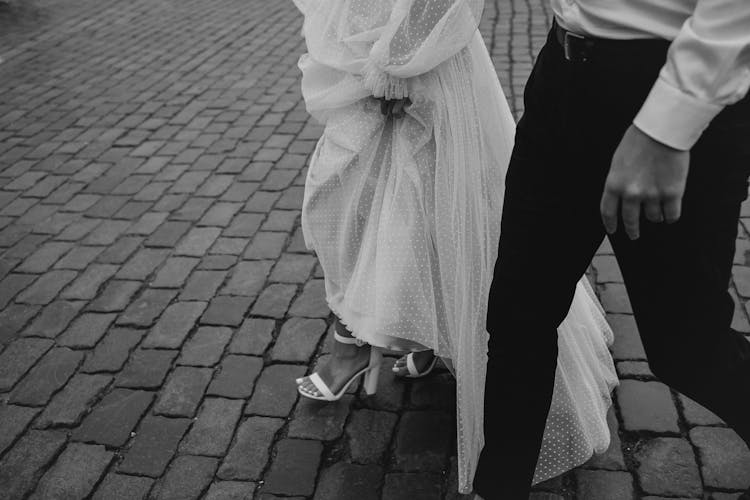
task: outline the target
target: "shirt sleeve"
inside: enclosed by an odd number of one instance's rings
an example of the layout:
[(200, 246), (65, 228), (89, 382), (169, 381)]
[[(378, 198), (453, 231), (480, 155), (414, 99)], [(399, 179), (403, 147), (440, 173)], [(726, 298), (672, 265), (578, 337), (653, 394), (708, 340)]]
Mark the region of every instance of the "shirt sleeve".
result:
[(750, 86), (750, 0), (698, 0), (694, 13), (685, 23), (669, 49), (667, 61), (645, 102), (634, 121), (635, 126), (656, 140), (679, 150), (690, 150), (711, 121), (724, 107), (742, 99)]
[(380, 38), (374, 43), (363, 71), (364, 86), (376, 97), (401, 98), (408, 96), (408, 83), (407, 79), (427, 72), (454, 55), (469, 44), (479, 25), (484, 4), (483, 0), (397, 0), (388, 23), (385, 27)]

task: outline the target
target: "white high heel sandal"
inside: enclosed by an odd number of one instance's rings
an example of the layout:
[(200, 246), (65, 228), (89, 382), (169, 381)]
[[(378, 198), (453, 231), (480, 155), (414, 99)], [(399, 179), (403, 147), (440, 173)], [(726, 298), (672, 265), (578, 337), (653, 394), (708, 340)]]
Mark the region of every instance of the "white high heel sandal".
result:
[[(329, 386), (325, 383), (317, 373), (313, 373), (308, 377), (321, 395), (317, 395), (304, 391), (301, 385), (305, 378), (298, 378), (296, 381), (298, 385), (298, 392), (303, 396), (311, 399), (325, 401), (337, 401), (345, 394), (349, 388), (360, 376), (364, 375), (364, 387), (367, 395), (372, 395), (376, 393), (382, 358), (382, 352), (377, 348), (371, 345), (369, 365), (352, 375), (343, 387), (335, 394), (331, 391)], [(361, 340), (351, 337), (345, 337), (340, 335), (334, 331), (334, 337), (336, 341), (346, 344), (354, 344), (360, 346), (365, 345)]]

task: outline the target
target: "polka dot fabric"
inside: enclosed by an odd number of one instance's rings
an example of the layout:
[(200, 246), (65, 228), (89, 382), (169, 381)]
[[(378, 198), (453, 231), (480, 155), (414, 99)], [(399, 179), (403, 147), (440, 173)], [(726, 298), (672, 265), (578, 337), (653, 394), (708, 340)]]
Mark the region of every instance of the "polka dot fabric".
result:
[[(513, 142), (514, 122), (488, 54), (477, 28), (482, 8), (481, 0), (294, 0), (305, 16), (304, 33), (309, 52), (300, 59), (303, 95), (309, 112), (326, 126), (309, 165), (302, 215), (302, 227), (307, 245), (316, 252), (324, 271), (328, 305), (358, 338), (377, 346), (405, 352), (430, 348), (449, 361), (457, 380), (459, 490), (468, 493), (483, 442), (483, 403), (487, 348), (486, 316), (488, 291), (496, 258), (506, 170)], [(596, 450), (605, 450), (610, 440), (605, 419), (616, 377), (607, 345), (612, 335), (593, 295), (582, 280), (568, 319), (560, 328), (560, 358), (555, 394), (535, 481), (545, 480), (585, 461)], [(406, 116), (398, 120), (382, 116), (378, 97), (410, 97)]]

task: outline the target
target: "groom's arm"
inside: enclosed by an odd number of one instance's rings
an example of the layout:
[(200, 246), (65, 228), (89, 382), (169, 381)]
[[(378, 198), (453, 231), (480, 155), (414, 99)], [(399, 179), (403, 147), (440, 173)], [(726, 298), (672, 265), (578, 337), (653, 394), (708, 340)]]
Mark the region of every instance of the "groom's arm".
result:
[(689, 151), (715, 116), (726, 106), (740, 100), (747, 92), (750, 85), (750, 0), (698, 0), (694, 13), (685, 23), (670, 47), (667, 61), (649, 95), (614, 155), (601, 202), (601, 215), (608, 233), (616, 231), (620, 210), (625, 229), (631, 240), (639, 237), (641, 212), (652, 222), (675, 222), (680, 218), (689, 165)]
[(637, 127), (655, 140), (679, 150), (688, 150), (693, 146), (709, 123), (724, 107), (741, 99), (747, 92), (750, 85), (750, 0), (698, 0), (693, 14), (685, 23), (670, 48), (667, 61), (656, 83), (634, 122)]

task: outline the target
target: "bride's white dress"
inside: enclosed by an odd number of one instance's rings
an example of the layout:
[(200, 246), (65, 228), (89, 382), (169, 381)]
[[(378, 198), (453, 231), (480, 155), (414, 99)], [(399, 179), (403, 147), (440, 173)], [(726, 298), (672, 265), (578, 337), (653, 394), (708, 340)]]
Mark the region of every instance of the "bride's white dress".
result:
[[(324, 270), (327, 299), (331, 309), (356, 336), (372, 344), (396, 350), (432, 349), (449, 360), (457, 379), (459, 490), (469, 493), (483, 439), (483, 405), (488, 333), (485, 328), (488, 291), (497, 254), (505, 175), (513, 143), (515, 125), (478, 28), (483, 0), (294, 0), (305, 17), (304, 34), (309, 52), (300, 59), (303, 95), (309, 112), (326, 127), (312, 158), (305, 189), (302, 223), (306, 244), (316, 252)], [(607, 448), (610, 438), (606, 420), (611, 391), (617, 380), (608, 347), (613, 335), (585, 278), (580, 283), (569, 315), (559, 330), (559, 363), (553, 400), (535, 479), (535, 483), (567, 471)], [(380, 103), (372, 96), (392, 98), (410, 97), (411, 103), (403, 120), (388, 119), (380, 113)]]

